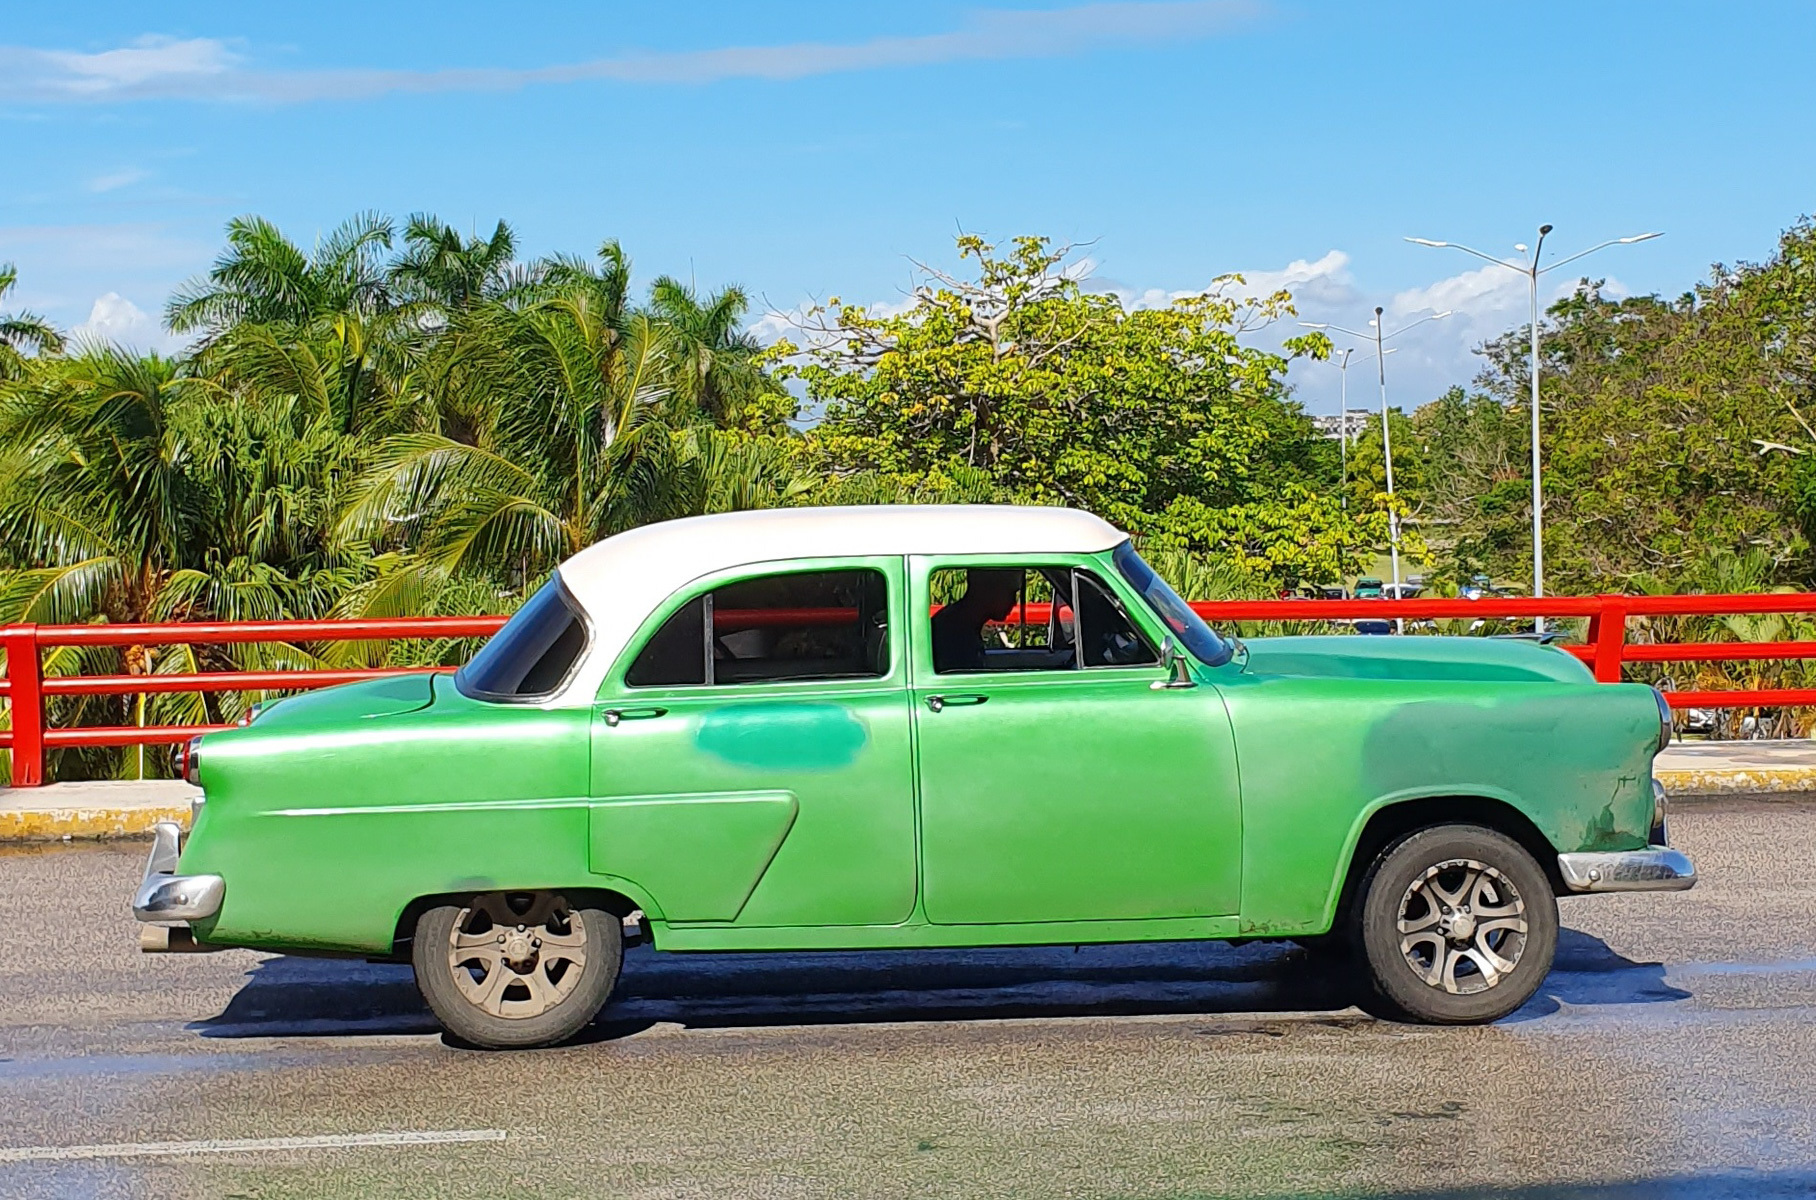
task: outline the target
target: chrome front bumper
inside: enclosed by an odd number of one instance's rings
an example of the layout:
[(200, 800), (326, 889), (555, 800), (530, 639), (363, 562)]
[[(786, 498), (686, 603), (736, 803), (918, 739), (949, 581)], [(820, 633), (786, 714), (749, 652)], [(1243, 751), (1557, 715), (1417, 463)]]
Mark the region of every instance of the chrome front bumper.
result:
[(1566, 887), (1573, 893), (1632, 891), (1683, 891), (1696, 885), (1696, 873), (1692, 861), (1680, 851), (1664, 845), (1652, 845), (1642, 850), (1626, 851), (1568, 853), (1558, 855), (1559, 870)]
[(217, 875), (179, 875), (175, 873), (181, 846), (181, 831), (174, 822), (160, 822), (153, 826), (153, 845), (144, 877), (132, 904), (135, 917), (142, 922), (186, 922), (204, 919), (218, 913), (224, 897), (225, 880)]

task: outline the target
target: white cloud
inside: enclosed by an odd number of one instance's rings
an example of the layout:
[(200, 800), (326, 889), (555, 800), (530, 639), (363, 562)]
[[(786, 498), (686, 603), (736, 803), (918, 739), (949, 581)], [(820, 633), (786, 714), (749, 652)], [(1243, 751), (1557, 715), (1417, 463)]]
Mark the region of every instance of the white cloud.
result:
[(880, 37), (859, 43), (798, 43), (623, 55), (529, 69), (455, 68), (436, 70), (346, 69), (267, 71), (246, 68), (222, 40), (202, 38), (183, 40), (148, 35), (125, 47), (94, 53), (0, 46), (0, 99), (46, 102), (111, 101), (163, 98), (215, 101), (254, 100), (283, 103), (331, 99), (358, 99), (398, 92), (506, 91), (532, 85), (600, 81), (659, 84), (701, 84), (730, 79), (788, 80), (838, 73), (966, 61), (1056, 57), (1084, 52), (1106, 45), (1208, 37), (1260, 12), (1263, 0), (1128, 0), (1041, 10), (980, 10), (969, 14), (958, 29), (940, 33)]
[(43, 100), (93, 99), (137, 91), (199, 86), (204, 81), (226, 76), (239, 60), (221, 41), (203, 38), (183, 40), (147, 34), (124, 47), (93, 53), (0, 46), (0, 94)]
[(1201, 288), (1174, 290), (1151, 288), (1138, 291), (1125, 285), (1103, 280), (1100, 288), (1119, 296), (1128, 308), (1160, 308), (1184, 298), (1201, 295), (1215, 286), (1226, 295), (1242, 297), (1265, 297), (1283, 289), (1292, 293), (1296, 300), (1309, 296), (1344, 295), (1351, 289), (1351, 278), (1347, 268), (1350, 260), (1346, 253), (1333, 249), (1314, 261), (1299, 259), (1280, 269), (1233, 272), (1241, 281), (1218, 285), (1210, 280)]
[(130, 167), (96, 176), (88, 180), (85, 186), (89, 192), (102, 193), (115, 190), (143, 180), (149, 176), (149, 172), (141, 168)]
[(132, 302), (116, 292), (109, 292), (95, 298), (88, 319), (70, 332), (79, 340), (111, 342), (121, 344), (141, 345), (152, 339), (162, 340), (162, 331), (151, 317)]

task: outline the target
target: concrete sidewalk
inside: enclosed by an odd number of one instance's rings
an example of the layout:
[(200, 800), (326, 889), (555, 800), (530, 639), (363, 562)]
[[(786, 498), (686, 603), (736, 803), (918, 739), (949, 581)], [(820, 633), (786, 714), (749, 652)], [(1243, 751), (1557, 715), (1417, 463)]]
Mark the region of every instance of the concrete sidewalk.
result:
[[(32, 789), (0, 788), (0, 842), (145, 837), (155, 822), (170, 819), (188, 828), (191, 801), (201, 796), (200, 789), (175, 780), (60, 783)], [(1654, 773), (1674, 799), (1688, 801), (1723, 798), (1778, 800), (1816, 799), (1816, 739), (1778, 741), (1676, 742), (1656, 759)]]
[(60, 783), (34, 788), (0, 788), (0, 843), (134, 837), (147, 836), (156, 821), (172, 820), (188, 828), (191, 801), (201, 796), (201, 789), (179, 780), (127, 780)]

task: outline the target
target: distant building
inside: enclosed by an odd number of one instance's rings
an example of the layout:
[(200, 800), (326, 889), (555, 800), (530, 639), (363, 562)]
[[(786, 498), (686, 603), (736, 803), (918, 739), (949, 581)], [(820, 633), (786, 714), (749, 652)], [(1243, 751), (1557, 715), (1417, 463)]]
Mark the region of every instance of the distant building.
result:
[[(1315, 427), (1323, 437), (1335, 440), (1342, 436), (1344, 419), (1337, 414), (1316, 415), (1312, 419)], [(1343, 416), (1347, 417), (1347, 433), (1349, 440), (1353, 442), (1368, 428), (1372, 414), (1369, 410), (1350, 410)]]

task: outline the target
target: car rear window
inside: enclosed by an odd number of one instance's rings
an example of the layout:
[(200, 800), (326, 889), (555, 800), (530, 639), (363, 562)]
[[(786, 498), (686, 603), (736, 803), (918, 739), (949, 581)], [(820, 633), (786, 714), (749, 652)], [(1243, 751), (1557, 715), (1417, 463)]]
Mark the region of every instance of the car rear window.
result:
[(625, 677), (631, 687), (746, 684), (785, 680), (881, 677), (888, 674), (887, 587), (882, 572), (863, 567), (764, 576), (729, 584), (694, 599), (670, 616), (639, 652)]
[(455, 676), (456, 687), (466, 696), (489, 701), (525, 702), (546, 698), (558, 692), (590, 641), (587, 623), (577, 603), (556, 575), (522, 606), (516, 613)]

